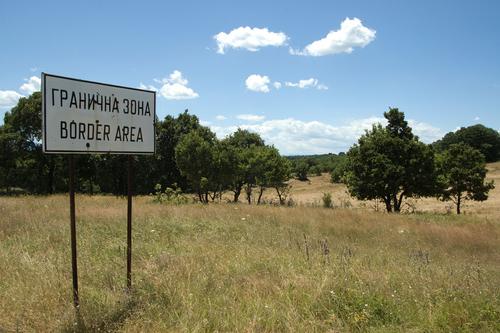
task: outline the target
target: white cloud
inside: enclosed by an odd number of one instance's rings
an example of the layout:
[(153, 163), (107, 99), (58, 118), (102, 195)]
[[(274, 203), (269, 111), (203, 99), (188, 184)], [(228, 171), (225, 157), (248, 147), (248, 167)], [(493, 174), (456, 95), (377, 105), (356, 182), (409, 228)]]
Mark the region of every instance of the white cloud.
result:
[(250, 114), (239, 114), (241, 115), (237, 115), (236, 118), (241, 120), (254, 122), (261, 121), (265, 119), (265, 116)]
[(9, 90), (3, 90), (5, 91), (0, 90), (0, 109), (11, 108), (16, 105), (19, 99), (24, 96), (20, 94), (15, 91)]
[(268, 46), (281, 46), (285, 45), (288, 38), (283, 32), (274, 32), (270, 31), (266, 28), (251, 28), (247, 26), (245, 27), (241, 27), (234, 29), (228, 33), (221, 32), (213, 36), (217, 43), (218, 48), (217, 53), (224, 54), (226, 48), (235, 48), (233, 49), (242, 48), (254, 52), (259, 50), (260, 48)]
[(319, 90), (327, 90), (328, 88), (327, 86), (323, 84), (319, 84), (318, 80), (314, 78), (310, 78), (310, 79), (299, 80), (299, 82), (295, 83), (289, 82), (285, 82), (285, 86), (290, 87), (294, 87), (302, 89), (313, 87)]
[(222, 115), (217, 115), (215, 118), (216, 120), (221, 121), (225, 120), (228, 118)]
[(40, 90), (41, 83), (41, 79), (37, 76), (33, 76), (28, 79), (25, 79), (26, 82), (20, 86), (20, 90), (28, 94), (31, 94), (35, 92)]
[(290, 53), (295, 55), (314, 56), (322, 56), (341, 53), (352, 53), (355, 47), (364, 47), (373, 41), (376, 35), (376, 31), (362, 25), (361, 19), (355, 18), (351, 19), (347, 18), (341, 23), (340, 29), (335, 31), (330, 31), (327, 36), (308, 45), (302, 50), (296, 50), (290, 49)]
[(420, 138), (423, 142), (427, 143), (431, 143), (443, 137), (445, 133), (443, 133), (440, 129), (433, 126), (429, 124), (409, 119), (408, 122), (409, 126), (412, 128), (412, 132)]
[(192, 88), (187, 87), (188, 81), (179, 70), (174, 70), (169, 76), (168, 78), (158, 79), (152, 80), (161, 85), (159, 88), (152, 85), (146, 85), (140, 82), (139, 88), (159, 92), (161, 96), (169, 100), (179, 100), (199, 98), (199, 94), (195, 92)]
[(252, 91), (259, 92), (268, 93), (270, 90), (268, 85), (270, 82), (270, 80), (268, 76), (262, 76), (257, 74), (253, 74), (249, 76), (248, 77), (245, 82), (247, 89)]
[(139, 86), (139, 89), (141, 89), (153, 91), (158, 92), (158, 89), (152, 85), (146, 85), (141, 82)]
[[(271, 81), (269, 77), (264, 75), (252, 74), (247, 78), (245, 82), (247, 89), (253, 91), (257, 92), (270, 93), (270, 86)], [(312, 87), (321, 90), (326, 90), (329, 88), (325, 85), (319, 83), (318, 79), (312, 78), (308, 79), (300, 80), (296, 83), (290, 82), (286, 82), (282, 83), (278, 81), (273, 82), (272, 85), (275, 89), (280, 90), (283, 86), (287, 87), (291, 87), (303, 89)]]
[(480, 119), (479, 115), (478, 117), (477, 115), (474, 119), (474, 121), (479, 121)]
[[(215, 126), (210, 127), (221, 138), (233, 133), (238, 128), (246, 129), (260, 134), (268, 144), (273, 144), (279, 149), (282, 154), (290, 155), (295, 154), (317, 154), (346, 151), (351, 147), (366, 130), (370, 130), (375, 123), (386, 123), (385, 118), (372, 117), (354, 120), (339, 126), (335, 126), (318, 121), (302, 121), (293, 118), (270, 120), (255, 124), (243, 124), (225, 127)], [(429, 143), (441, 138), (443, 133), (437, 128), (425, 123), (409, 120), (410, 125), (414, 131), (424, 142)]]

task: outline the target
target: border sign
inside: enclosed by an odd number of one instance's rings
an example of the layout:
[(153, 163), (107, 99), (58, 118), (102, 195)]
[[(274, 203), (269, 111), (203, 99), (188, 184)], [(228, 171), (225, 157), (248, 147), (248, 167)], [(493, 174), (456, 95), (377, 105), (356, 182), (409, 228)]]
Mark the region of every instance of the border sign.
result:
[(73, 303), (76, 309), (79, 309), (75, 199), (75, 165), (73, 154), (88, 154), (103, 153), (128, 155), (127, 166), (127, 246), (126, 279), (127, 290), (131, 290), (132, 238), (132, 155), (141, 154), (155, 154), (156, 92), (95, 82), (42, 73), (42, 144), (44, 153), (57, 154), (68, 154), (71, 244), (72, 279), (73, 283)]
[(99, 153), (124, 154), (155, 154), (155, 146), (156, 92), (89, 81), (42, 73), (42, 95), (43, 149), (45, 153), (55, 153), (59, 154), (70, 153), (74, 154)]

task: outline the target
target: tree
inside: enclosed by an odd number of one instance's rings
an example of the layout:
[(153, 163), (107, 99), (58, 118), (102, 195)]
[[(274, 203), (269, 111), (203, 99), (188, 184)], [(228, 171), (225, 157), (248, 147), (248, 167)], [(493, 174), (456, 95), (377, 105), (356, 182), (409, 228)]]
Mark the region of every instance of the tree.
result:
[(347, 159), (345, 155), (339, 155), (332, 163), (331, 178), (331, 182), (334, 183), (340, 183), (344, 182), (345, 174), (346, 174), (348, 165), (347, 164)]
[(12, 159), (15, 159), (15, 173), (8, 176), (14, 178), (15, 185), (36, 193), (52, 193), (56, 190), (55, 185), (56, 172), (61, 169), (61, 157), (54, 155), (47, 155), (43, 154), (41, 145), (42, 135), (41, 94), (40, 92), (36, 92), (28, 97), (22, 97), (15, 106), (4, 115), (4, 134), (15, 140), (10, 142), (11, 148), (15, 147), (16, 154), (9, 157), (11, 159), (9, 164), (13, 163)]
[(186, 179), (181, 175), (175, 159), (175, 149), (182, 137), (192, 131), (197, 130), (199, 135), (206, 139), (210, 139), (212, 134), (208, 128), (200, 125), (199, 120), (195, 115), (189, 114), (188, 110), (186, 110), (175, 118), (169, 115), (162, 121), (158, 123), (156, 131), (156, 146), (157, 152), (154, 165), (156, 178), (154, 184), (159, 183), (165, 187), (170, 186), (175, 183), (184, 189), (187, 188)]
[(255, 185), (259, 189), (257, 201), (257, 204), (261, 204), (264, 191), (268, 188), (272, 188), (276, 189), (281, 204), (282, 202), (282, 198), (283, 188), (287, 186), (286, 181), (290, 180), (291, 170), (291, 164), (286, 158), (281, 157), (277, 149), (272, 146), (255, 146), (249, 149), (250, 156), (249, 161), (249, 169), (246, 187), (247, 191), (247, 199), (250, 204), (251, 202), (251, 190)]
[(301, 181), (307, 181), (308, 179), (308, 174), (310, 166), (305, 160), (301, 160), (297, 162), (294, 169), (297, 179)]
[(190, 132), (182, 137), (175, 149), (175, 159), (182, 175), (186, 177), (193, 189), (198, 195), (200, 202), (208, 203), (209, 191), (214, 188), (214, 179), (218, 170), (214, 165), (215, 155), (215, 134), (208, 140), (202, 136), (206, 135), (203, 130), (198, 129)]
[(222, 145), (228, 152), (228, 159), (232, 165), (231, 171), (228, 174), (231, 180), (230, 190), (234, 192), (233, 202), (238, 202), (239, 198), (244, 187), (247, 195), (247, 201), (250, 201), (249, 196), (251, 196), (252, 189), (255, 184), (255, 178), (253, 168), (251, 164), (251, 160), (254, 153), (254, 147), (262, 147), (265, 145), (263, 140), (257, 133), (253, 133), (247, 130), (239, 129), (222, 141)]
[[(282, 206), (285, 202), (285, 196), (288, 190), (289, 190), (289, 186), (286, 182), (291, 178), (292, 170), (291, 162), (286, 158), (281, 156), (276, 148), (270, 146), (267, 153), (266, 164), (265, 162), (266, 167), (264, 173), (264, 177), (266, 180), (266, 185), (275, 189), (280, 203)], [(258, 201), (260, 203), (260, 196)]]
[(479, 150), (475, 149), (463, 143), (449, 145), (451, 146), (438, 156), (437, 162), (438, 168), (438, 181), (440, 185), (440, 190), (437, 197), (444, 201), (452, 200), (455, 203), (457, 215), (461, 213), (461, 205), (464, 200), (469, 200), (482, 201), (487, 200), (489, 190), (493, 189), (494, 185), (493, 181), (485, 182), (485, 179), (487, 171), (485, 165), (485, 159), (483, 155)]
[(4, 126), (0, 126), (0, 188), (5, 188), (8, 194), (10, 192), (10, 188), (16, 184), (15, 179), (16, 164), (17, 160), (18, 150), (17, 144), (19, 141), (19, 137), (17, 133), (10, 133), (6, 131)]
[(385, 128), (380, 125), (374, 125), (371, 131), (367, 131), (349, 151), (347, 155), (347, 170), (345, 177), (350, 194), (361, 200), (381, 199), (385, 204), (387, 212), (399, 212), (404, 198), (410, 197), (429, 196), (435, 194), (435, 187), (436, 181), (434, 163), (434, 154), (432, 148), (419, 141), (417, 137), (413, 135), (411, 130), (404, 118), (404, 114), (396, 108), (392, 108), (383, 115), (389, 121)]
[(484, 156), (487, 162), (493, 162), (500, 159), (500, 136), (499, 132), (491, 128), (488, 128), (480, 124), (461, 128), (455, 132), (449, 132), (444, 137), (433, 144), (438, 150), (443, 151), (450, 147), (453, 144), (464, 143), (480, 151)]

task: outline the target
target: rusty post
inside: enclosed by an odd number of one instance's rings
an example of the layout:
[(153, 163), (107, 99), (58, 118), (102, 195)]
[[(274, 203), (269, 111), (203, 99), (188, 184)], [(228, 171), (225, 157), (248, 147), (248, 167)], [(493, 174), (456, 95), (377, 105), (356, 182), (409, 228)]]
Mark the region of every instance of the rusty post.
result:
[(127, 289), (130, 290), (132, 281), (131, 272), (132, 243), (132, 170), (132, 163), (133, 159), (132, 155), (128, 155), (128, 162), (127, 169), (128, 173), (127, 206)]
[(76, 227), (75, 206), (74, 175), (74, 159), (73, 155), (69, 155), (69, 184), (70, 206), (70, 219), (71, 241), (71, 251), (72, 269), (73, 291), (73, 302), (76, 309), (79, 305), (78, 282), (77, 261)]

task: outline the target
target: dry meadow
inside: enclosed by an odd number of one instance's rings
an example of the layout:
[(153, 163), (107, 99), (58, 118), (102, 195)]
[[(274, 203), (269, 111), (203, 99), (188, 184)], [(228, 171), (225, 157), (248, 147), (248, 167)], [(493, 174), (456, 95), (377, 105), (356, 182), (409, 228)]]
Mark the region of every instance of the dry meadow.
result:
[[(109, 196), (77, 196), (77, 227), (81, 306), (77, 315), (72, 306), (68, 200), (67, 195), (0, 197), (0, 332), (93, 332), (97, 331), (146, 332), (494, 332), (500, 331), (500, 215), (497, 208), (500, 201), (500, 190), (495, 188), (488, 202), (469, 204), (464, 215), (447, 214), (446, 204), (432, 199), (418, 200), (410, 207), (414, 214), (389, 215), (375, 209), (374, 202), (358, 202), (347, 196), (343, 186), (328, 183), (326, 176), (312, 178), (310, 183), (293, 182), (292, 198), (300, 205), (292, 207), (261, 206), (227, 203), (172, 205), (155, 203), (150, 196), (134, 198), (133, 289), (129, 294), (125, 289), (126, 199)], [(333, 193), (335, 209), (321, 208), (321, 195), (326, 192)], [(490, 177), (496, 179), (499, 186), (500, 163), (490, 165)]]

